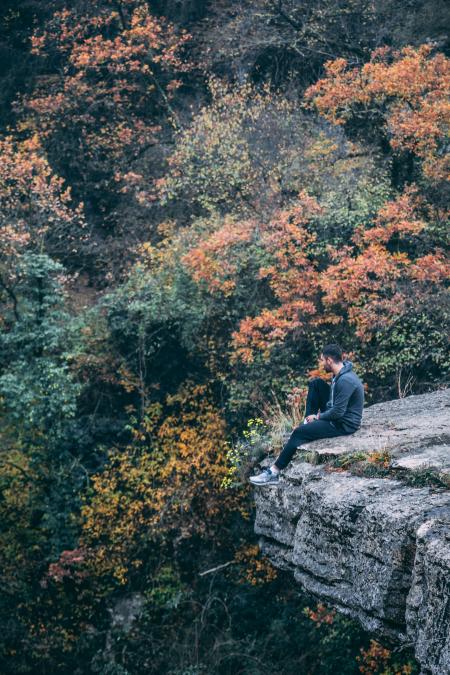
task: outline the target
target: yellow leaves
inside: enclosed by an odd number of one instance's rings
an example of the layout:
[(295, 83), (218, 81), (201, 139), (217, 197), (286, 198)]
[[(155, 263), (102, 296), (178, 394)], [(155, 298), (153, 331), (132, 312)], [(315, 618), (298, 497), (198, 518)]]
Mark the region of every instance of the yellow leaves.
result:
[(333, 155), (339, 148), (338, 144), (330, 138), (327, 138), (324, 133), (320, 133), (318, 138), (313, 140), (304, 152), (304, 157), (309, 160), (317, 162), (321, 166), (323, 162), (332, 157)]
[[(253, 217), (255, 212), (268, 214), (271, 204), (281, 204), (280, 188), (294, 180), (296, 188), (300, 183), (296, 163), (302, 154), (303, 146), (308, 144), (302, 131), (307, 125), (297, 104), (279, 95), (273, 95), (266, 86), (260, 89), (248, 83), (232, 86), (212, 75), (208, 81), (212, 101), (208, 106), (204, 106), (194, 118), (191, 125), (178, 134), (174, 151), (168, 159), (170, 168), (164, 181), (159, 183), (159, 200), (173, 199), (179, 194), (193, 202), (197, 202), (212, 214), (231, 210), (244, 218)], [(271, 139), (270, 150), (265, 141), (266, 137)]]
[(242, 547), (236, 552), (235, 559), (240, 564), (243, 569), (241, 580), (254, 586), (258, 586), (271, 582), (277, 578), (277, 571), (266, 557), (262, 555), (258, 545), (247, 545)]
[(384, 468), (389, 468), (392, 460), (390, 453), (386, 450), (381, 450), (377, 451), (373, 451), (367, 455), (367, 462), (380, 466)]
[(124, 388), (127, 393), (131, 393), (133, 391), (138, 390), (140, 386), (140, 379), (122, 364), (119, 368), (120, 379), (118, 379), (118, 384)]
[(131, 570), (131, 560), (136, 568), (142, 564), (146, 545), (151, 541), (158, 541), (172, 531), (183, 529), (185, 536), (204, 534), (220, 526), (220, 519), (239, 506), (239, 498), (234, 494), (224, 493), (220, 486), (228, 471), (226, 426), (219, 412), (211, 402), (211, 396), (207, 385), (186, 382), (175, 394), (167, 396), (165, 415), (159, 405), (149, 407), (143, 421), (134, 428), (135, 445), (111, 452), (108, 465), (101, 473), (93, 477), (90, 497), (86, 499), (82, 509), (83, 532), (82, 543), (94, 551), (93, 564), (97, 574), (111, 575), (120, 583), (126, 583)]
[(413, 671), (411, 663), (405, 664), (399, 667), (392, 663), (392, 651), (383, 647), (380, 643), (371, 638), (369, 647), (366, 651), (361, 647), (360, 654), (355, 658), (359, 665), (359, 671), (364, 675), (372, 675), (375, 673), (382, 673), (386, 675), (410, 675)]

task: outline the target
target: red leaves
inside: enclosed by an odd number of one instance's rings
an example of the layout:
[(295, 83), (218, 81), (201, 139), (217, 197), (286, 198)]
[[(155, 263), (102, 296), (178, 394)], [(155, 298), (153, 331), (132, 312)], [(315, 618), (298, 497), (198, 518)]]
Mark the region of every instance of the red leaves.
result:
[(324, 603), (318, 602), (315, 610), (310, 609), (309, 607), (305, 607), (303, 611), (305, 615), (309, 618), (316, 624), (316, 628), (318, 628), (323, 624), (332, 624), (334, 620), (337, 611), (333, 608), (329, 609)]
[(79, 582), (88, 575), (86, 570), (80, 569), (86, 561), (87, 551), (85, 548), (82, 547), (71, 550), (63, 550), (58, 561), (50, 564), (47, 572), (40, 583), (41, 587), (46, 588), (49, 580), (59, 583), (65, 578), (74, 580)]
[(438, 284), (444, 282), (450, 278), (450, 264), (443, 250), (438, 249), (417, 259), (410, 267), (410, 277), (413, 281), (428, 282), (428, 284)]

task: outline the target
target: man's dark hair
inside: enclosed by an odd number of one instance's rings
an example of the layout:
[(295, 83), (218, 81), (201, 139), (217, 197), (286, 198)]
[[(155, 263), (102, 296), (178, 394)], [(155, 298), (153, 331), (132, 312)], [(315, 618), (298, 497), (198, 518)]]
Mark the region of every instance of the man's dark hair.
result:
[(331, 357), (335, 363), (341, 362), (343, 359), (343, 352), (341, 347), (337, 344), (329, 344), (324, 346), (321, 352), (324, 357)]

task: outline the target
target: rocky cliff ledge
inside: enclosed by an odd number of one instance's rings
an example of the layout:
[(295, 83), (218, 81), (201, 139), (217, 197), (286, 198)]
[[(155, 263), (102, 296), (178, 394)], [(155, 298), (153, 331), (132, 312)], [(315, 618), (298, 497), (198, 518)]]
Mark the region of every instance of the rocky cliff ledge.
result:
[(278, 485), (255, 488), (256, 514), (255, 531), (260, 537), (260, 547), (276, 567), (291, 570), (297, 582), (314, 596), (361, 622), (364, 628), (380, 638), (385, 636), (413, 646), (424, 675), (444, 675), (450, 673), (450, 439), (450, 388), (428, 394), (412, 396), (375, 405), (365, 408), (361, 430), (350, 436), (316, 441), (300, 447)]

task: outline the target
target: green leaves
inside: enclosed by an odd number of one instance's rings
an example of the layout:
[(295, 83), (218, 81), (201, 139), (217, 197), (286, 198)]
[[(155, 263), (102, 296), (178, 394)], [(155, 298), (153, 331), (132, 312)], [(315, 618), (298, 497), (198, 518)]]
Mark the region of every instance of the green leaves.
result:
[(0, 334), (0, 342), (2, 353), (2, 371), (0, 377), (0, 392), (3, 397), (6, 415), (12, 417), (21, 428), (38, 433), (51, 434), (55, 443), (63, 432), (67, 421), (75, 416), (77, 396), (80, 392), (80, 385), (73, 380), (65, 359), (65, 352), (70, 346), (69, 316), (64, 307), (63, 289), (58, 278), (64, 270), (62, 266), (44, 255), (25, 254), (18, 263), (16, 272), (17, 280), (14, 291), (18, 302), (17, 307), (18, 319), (9, 308), (5, 316), (8, 328)]

